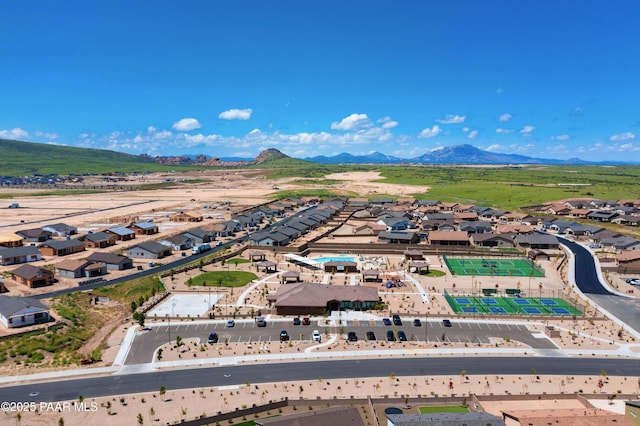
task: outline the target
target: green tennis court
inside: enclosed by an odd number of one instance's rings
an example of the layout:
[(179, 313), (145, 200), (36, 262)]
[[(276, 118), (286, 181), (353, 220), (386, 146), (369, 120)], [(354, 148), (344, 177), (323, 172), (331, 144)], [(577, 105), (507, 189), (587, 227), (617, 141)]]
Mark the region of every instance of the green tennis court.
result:
[(531, 277), (544, 277), (544, 270), (534, 263), (535, 262), (526, 258), (479, 258), (449, 257), (443, 255), (444, 260), (451, 273), (455, 275), (496, 276)]
[(454, 312), (459, 313), (497, 315), (559, 315), (561, 316), (582, 315), (581, 311), (561, 298), (546, 297), (540, 298), (500, 297), (486, 297), (459, 295), (451, 295), (445, 290), (444, 294), (447, 301)]

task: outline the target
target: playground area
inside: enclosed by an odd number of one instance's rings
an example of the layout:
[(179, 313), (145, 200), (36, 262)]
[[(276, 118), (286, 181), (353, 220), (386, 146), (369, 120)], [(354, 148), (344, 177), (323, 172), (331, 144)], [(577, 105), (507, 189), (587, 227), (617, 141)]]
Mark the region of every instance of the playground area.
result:
[(498, 276), (527, 277), (545, 277), (544, 270), (540, 267), (532, 260), (525, 258), (479, 258), (451, 257), (443, 255), (443, 259), (453, 275)]
[(553, 297), (528, 298), (512, 297), (489, 297), (485, 295), (463, 296), (456, 295), (452, 296), (445, 290), (445, 297), (450, 306), (455, 313), (489, 314), (492, 315), (548, 315), (561, 316), (584, 315), (579, 309), (561, 298)]

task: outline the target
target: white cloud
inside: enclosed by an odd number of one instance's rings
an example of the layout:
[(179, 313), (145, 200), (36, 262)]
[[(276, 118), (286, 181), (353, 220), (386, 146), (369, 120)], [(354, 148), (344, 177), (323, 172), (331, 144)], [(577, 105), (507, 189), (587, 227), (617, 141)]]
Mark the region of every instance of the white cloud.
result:
[(504, 148), (500, 145), (498, 144), (494, 144), (484, 148), (484, 150), (492, 152), (498, 152), (502, 150)]
[(179, 122), (174, 123), (173, 128), (178, 131), (189, 131), (201, 128), (201, 125), (196, 118), (184, 118), (178, 121)]
[(502, 88), (498, 88), (496, 91), (497, 94), (501, 94), (505, 92), (504, 91)]
[(469, 132), (470, 128), (468, 127), (463, 127), (462, 130), (464, 132)]
[(418, 136), (420, 138), (431, 138), (437, 136), (441, 131), (440, 127), (437, 125), (435, 125), (431, 128), (426, 128), (422, 130)]
[(28, 132), (20, 128), (12, 128), (14, 129), (6, 130), (0, 130), (0, 138), (11, 139), (24, 139), (29, 137)]
[(352, 130), (360, 128), (371, 127), (371, 121), (366, 114), (360, 114), (354, 113), (344, 118), (339, 122), (334, 122), (330, 125), (332, 130)]
[(455, 124), (464, 122), (466, 120), (466, 116), (461, 116), (457, 115), (447, 114), (444, 119), (436, 119), (435, 121), (442, 124)]
[(511, 129), (497, 128), (496, 128), (495, 132), (499, 134), (505, 134), (512, 133), (515, 131)]
[(397, 127), (399, 123), (398, 122), (391, 119), (392, 118), (387, 116), (377, 120), (376, 123), (381, 124), (381, 127), (385, 129), (389, 129)]
[(562, 134), (564, 135), (553, 136), (549, 139), (554, 140), (561, 141), (565, 141), (570, 139), (570, 136), (566, 134)]
[(470, 139), (475, 139), (477, 137), (478, 133), (477, 129), (472, 131), (466, 136)]
[(59, 137), (58, 135), (54, 133), (50, 133), (38, 131), (36, 131), (35, 136), (41, 138), (47, 139), (50, 140), (54, 140), (58, 138)]
[(535, 129), (535, 127), (530, 125), (525, 125), (520, 131), (520, 133), (527, 136), (531, 134)]
[(218, 117), (221, 119), (230, 120), (247, 120), (251, 118), (252, 112), (252, 108), (246, 109), (231, 109), (221, 112)]
[(628, 132), (613, 135), (608, 139), (611, 141), (617, 142), (618, 141), (632, 140), (636, 137), (634, 133)]
[(508, 122), (512, 117), (512, 115), (508, 113), (504, 113), (499, 117), (499, 121), (502, 122)]

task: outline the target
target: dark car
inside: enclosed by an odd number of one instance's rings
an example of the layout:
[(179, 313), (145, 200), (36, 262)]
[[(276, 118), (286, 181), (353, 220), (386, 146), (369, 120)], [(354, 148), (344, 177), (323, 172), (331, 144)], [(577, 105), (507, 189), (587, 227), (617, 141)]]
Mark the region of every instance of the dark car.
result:
[(400, 326), (402, 325), (402, 321), (399, 316), (398, 314), (392, 316), (392, 320), (394, 325)]
[(414, 319), (413, 324), (414, 326), (418, 327), (422, 326), (421, 320), (419, 319)]
[(367, 340), (374, 341), (376, 340), (376, 337), (374, 332), (372, 331), (368, 331), (367, 333), (366, 331), (366, 336)]
[(299, 317), (295, 317), (293, 320), (293, 325), (295, 326), (299, 326), (301, 323), (301, 321)]
[(387, 341), (393, 341), (397, 340), (395, 338), (394, 332), (392, 330), (388, 330), (386, 334), (386, 337)]
[(287, 341), (289, 340), (289, 336), (287, 331), (286, 330), (282, 330), (280, 334), (280, 341), (283, 342)]
[(387, 326), (391, 326), (392, 324), (390, 319), (388, 318), (383, 318), (382, 320), (384, 325)]
[(451, 327), (452, 325), (451, 321), (447, 319), (444, 319), (443, 321), (443, 325), (446, 327)]
[(302, 325), (310, 325), (310, 319), (308, 317), (304, 317), (302, 320)]
[(213, 332), (211, 334), (210, 332), (207, 342), (209, 344), (217, 343), (218, 341), (218, 337), (217, 333)]
[(405, 332), (403, 330), (399, 330), (398, 333), (398, 340), (401, 341), (407, 341), (407, 338)]
[(348, 334), (348, 336), (347, 340), (352, 342), (356, 342), (358, 339), (357, 335), (354, 331), (350, 331)]

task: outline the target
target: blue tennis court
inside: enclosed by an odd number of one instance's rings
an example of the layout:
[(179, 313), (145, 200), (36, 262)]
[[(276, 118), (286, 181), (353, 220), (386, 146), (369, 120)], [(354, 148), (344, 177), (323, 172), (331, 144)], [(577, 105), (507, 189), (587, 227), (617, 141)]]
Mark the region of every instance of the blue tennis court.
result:
[(528, 299), (521, 299), (517, 298), (512, 300), (515, 304), (520, 305), (529, 305), (531, 304)]
[(556, 301), (552, 299), (540, 299), (540, 303), (543, 305), (548, 306), (558, 305)]
[(562, 315), (571, 315), (571, 312), (565, 308), (551, 308), (551, 309), (555, 314)]
[(541, 314), (541, 312), (538, 308), (534, 307), (522, 307), (523, 311), (528, 314)]
[(471, 300), (468, 298), (455, 298), (456, 303), (457, 303), (460, 305), (468, 305), (472, 304)]
[(498, 314), (507, 314), (507, 311), (502, 307), (495, 307), (491, 306), (493, 307), (489, 307), (491, 313)]
[(483, 304), (488, 305), (498, 305), (498, 302), (493, 298), (482, 298), (481, 300)]
[(463, 312), (470, 313), (478, 313), (478, 311), (476, 307), (475, 306), (472, 306), (468, 307), (462, 307)]

